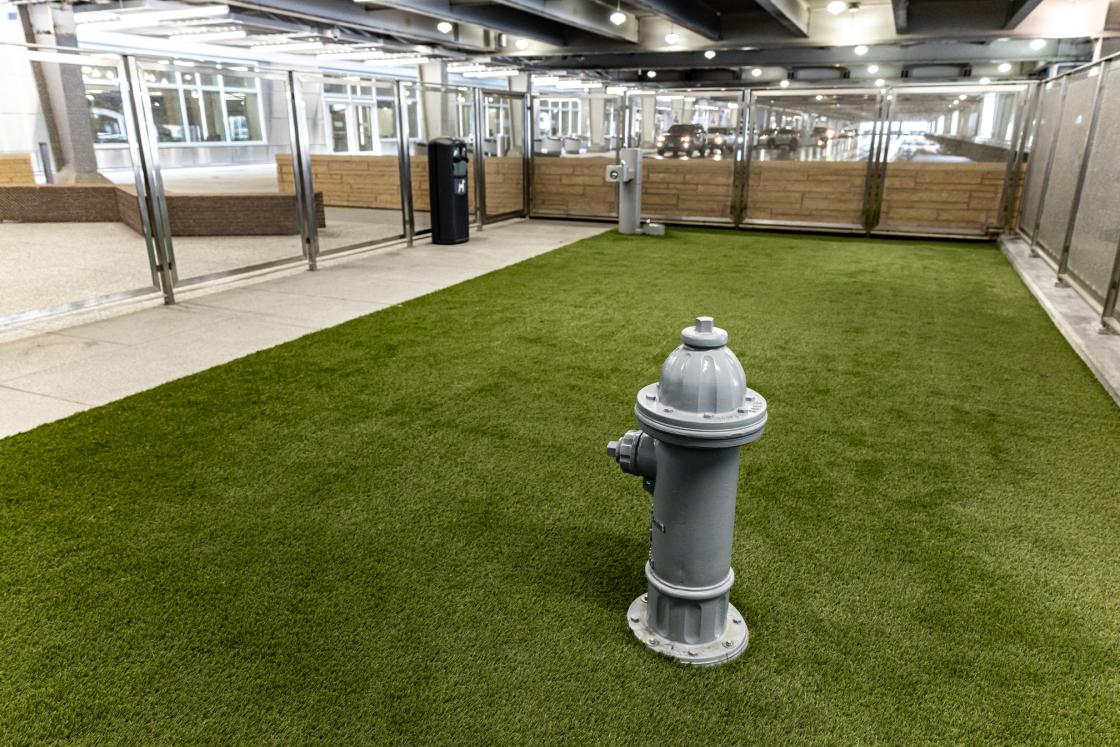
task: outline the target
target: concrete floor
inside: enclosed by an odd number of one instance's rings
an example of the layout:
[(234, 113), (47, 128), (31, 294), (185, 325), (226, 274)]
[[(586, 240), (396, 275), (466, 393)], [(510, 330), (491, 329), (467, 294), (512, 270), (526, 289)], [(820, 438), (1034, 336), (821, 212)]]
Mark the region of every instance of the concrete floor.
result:
[[(535, 220), (505, 222), (472, 234), (469, 244), (436, 247), (424, 241), (409, 249), (403, 246), (324, 260), (319, 271), (289, 270), (214, 288), (199, 288), (181, 295), (179, 304), (151, 306), (88, 323), (89, 316), (46, 319), (3, 331), (6, 342), (0, 342), (0, 437), (10, 435), (296, 338), (481, 275), (609, 229), (609, 224)], [(99, 317), (112, 312), (102, 309), (93, 313)]]
[(1005, 237), (1000, 243), (1002, 251), (1057, 327), (1116, 402), (1120, 406), (1120, 335), (1103, 331), (1099, 313), (1072, 287), (1057, 284), (1054, 269), (1040, 256), (1031, 257), (1028, 243), (1017, 237)]
[[(152, 281), (144, 239), (122, 223), (0, 223), (0, 317), (150, 286)], [(229, 236), (172, 238), (180, 280), (286, 258), (298, 257), (302, 253), (299, 236)], [(321, 251), (365, 244), (401, 235), (400, 211), (350, 208), (326, 208), (327, 225), (319, 231)]]

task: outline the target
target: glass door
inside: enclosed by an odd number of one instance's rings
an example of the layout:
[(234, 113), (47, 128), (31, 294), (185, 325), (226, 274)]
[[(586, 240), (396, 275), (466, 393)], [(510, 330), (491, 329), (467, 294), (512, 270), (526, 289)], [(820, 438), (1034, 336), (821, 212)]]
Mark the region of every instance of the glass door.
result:
[[(411, 182), (415, 236), (429, 233), (431, 228), (428, 143), (438, 138), (451, 138), (466, 141), (472, 161), (474, 157), (474, 109), (472, 88), (426, 84), (406, 83), (401, 86), (408, 106), (408, 136), (411, 170)], [(475, 188), (472, 162), (468, 170), (467, 184), (468, 210), (472, 220), (475, 214)]]

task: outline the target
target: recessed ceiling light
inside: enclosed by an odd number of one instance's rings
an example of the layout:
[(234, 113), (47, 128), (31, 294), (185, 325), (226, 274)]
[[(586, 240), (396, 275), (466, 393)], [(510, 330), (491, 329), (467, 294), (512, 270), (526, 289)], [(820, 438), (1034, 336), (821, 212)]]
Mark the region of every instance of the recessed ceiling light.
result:
[(838, 15), (842, 13), (847, 9), (848, 5), (844, 0), (831, 0), (826, 7), (827, 12), (833, 15)]
[(1042, 39), (1035, 39), (1030, 42), (1030, 48), (1033, 50), (1040, 50), (1046, 46), (1046, 40)]
[(998, 69), (1000, 73), (1007, 73), (1011, 71), (1012, 67), (1011, 63), (1004, 62), (999, 65)]
[(449, 34), (454, 29), (453, 24), (447, 21), (440, 21), (436, 27), (438, 31), (444, 34)]
[(962, 101), (963, 101), (967, 99), (968, 98), (967, 94), (962, 94), (957, 98)]
[(865, 45), (859, 45), (854, 48), (854, 53), (858, 56), (862, 56), (868, 53), (868, 47)]
[(823, 95), (819, 94), (815, 96), (815, 100), (818, 101), (822, 101), (823, 99)]
[(666, 43), (670, 45), (674, 45), (678, 44), (680, 40), (680, 36), (675, 32), (670, 32), (665, 35), (664, 39)]
[(761, 69), (756, 67), (751, 70), (751, 75), (756, 78), (761, 76), (762, 75), (762, 71)]
[(708, 50), (703, 53), (705, 58), (710, 60), (715, 58), (717, 53), (712, 50)]
[(784, 79), (779, 83), (780, 87), (785, 88), (786, 88), (790, 85), (790, 81), (788, 79)]
[(872, 64), (867, 67), (867, 71), (870, 75), (879, 72), (879, 66), (875, 64)]
[(529, 44), (528, 40), (521, 38), (523, 39), (518, 39), (515, 43), (515, 48), (523, 50), (528, 48)]
[(978, 81), (982, 85), (987, 85), (991, 83), (991, 79), (987, 77), (983, 77)]
[(881, 87), (885, 86), (885, 80), (881, 78), (877, 79), (876, 78), (875, 84), (877, 87)]
[(652, 79), (656, 78), (657, 74), (658, 73), (654, 70), (649, 70), (646, 74), (646, 78)]

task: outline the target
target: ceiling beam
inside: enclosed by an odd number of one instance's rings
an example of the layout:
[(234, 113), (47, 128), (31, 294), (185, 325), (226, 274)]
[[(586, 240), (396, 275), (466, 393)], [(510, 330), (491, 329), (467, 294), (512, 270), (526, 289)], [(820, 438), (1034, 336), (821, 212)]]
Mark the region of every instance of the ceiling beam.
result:
[[(313, 4), (302, 0), (225, 0), (229, 6), (305, 20), (315, 25), (335, 24), (385, 36), (397, 36), (417, 41), (446, 45), (453, 40), (438, 32), (433, 25), (420, 25), (406, 13), (395, 13), (374, 18), (361, 6), (349, 0), (317, 0)], [(494, 48), (481, 29), (474, 29), (452, 45), (474, 51), (490, 51)]]
[[(473, 24), (515, 36), (530, 39), (555, 46), (564, 46), (567, 41), (566, 27), (549, 19), (513, 8), (497, 5), (466, 5), (454, 3), (449, 0), (356, 0), (358, 4), (373, 3), (377, 9), (370, 10), (375, 13), (381, 8), (390, 8), (439, 20), (444, 20), (462, 25)], [(304, 3), (310, 8), (317, 8), (317, 3)]]
[(710, 40), (719, 40), (723, 38), (720, 14), (698, 0), (630, 0), (631, 4), (661, 16), (679, 26)]
[(535, 15), (606, 38), (633, 43), (639, 42), (638, 20), (628, 13), (625, 23), (616, 26), (608, 20), (612, 10), (590, 0), (495, 0), (499, 4)]
[(894, 20), (895, 30), (897, 34), (904, 34), (908, 32), (909, 28), (909, 0), (892, 0), (892, 7)]
[(771, 15), (788, 30), (799, 36), (808, 37), (809, 10), (804, 0), (756, 0), (754, 1)]
[(1008, 16), (1003, 28), (1010, 29), (1015, 28), (1037, 7), (1041, 4), (1042, 0), (1012, 0), (1009, 5)]

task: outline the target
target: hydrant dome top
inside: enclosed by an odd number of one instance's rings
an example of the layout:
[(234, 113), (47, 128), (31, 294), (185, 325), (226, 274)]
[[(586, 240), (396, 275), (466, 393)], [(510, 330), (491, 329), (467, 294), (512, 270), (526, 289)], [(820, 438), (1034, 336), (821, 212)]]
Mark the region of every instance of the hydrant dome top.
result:
[(671, 353), (662, 366), (659, 382), (643, 388), (638, 395), (635, 411), (639, 423), (656, 437), (707, 446), (723, 445), (726, 440), (744, 444), (761, 436), (768, 415), (765, 400), (747, 387), (746, 376), (740, 361), (727, 345), (727, 332), (715, 327), (712, 317), (697, 317), (695, 326), (687, 328), (681, 334), (682, 344)]

